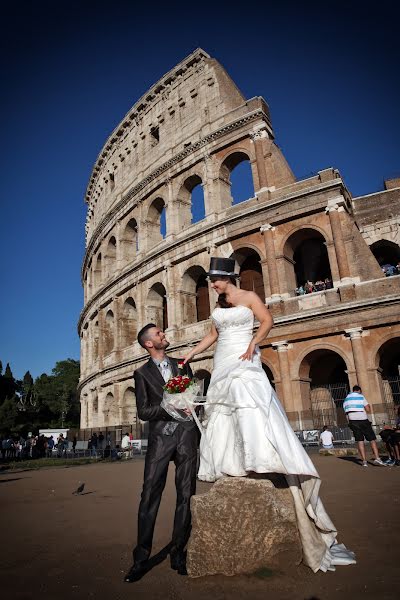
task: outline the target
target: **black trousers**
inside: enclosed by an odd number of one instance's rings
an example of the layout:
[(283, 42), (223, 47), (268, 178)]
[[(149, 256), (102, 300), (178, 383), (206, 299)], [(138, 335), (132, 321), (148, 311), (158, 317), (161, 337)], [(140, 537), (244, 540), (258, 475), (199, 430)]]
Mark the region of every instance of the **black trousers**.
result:
[(161, 432), (166, 422), (159, 422), (150, 434), (148, 450), (145, 458), (144, 481), (138, 515), (138, 534), (137, 545), (133, 552), (134, 561), (138, 562), (146, 560), (150, 557), (154, 530), (157, 515), (168, 472), (169, 462), (173, 460), (176, 468), (175, 479), (177, 498), (172, 537), (172, 545), (179, 550), (183, 550), (189, 538), (191, 526), (190, 499), (195, 492), (196, 484), (198, 436), (197, 428), (185, 429), (181, 423), (172, 435), (166, 435)]

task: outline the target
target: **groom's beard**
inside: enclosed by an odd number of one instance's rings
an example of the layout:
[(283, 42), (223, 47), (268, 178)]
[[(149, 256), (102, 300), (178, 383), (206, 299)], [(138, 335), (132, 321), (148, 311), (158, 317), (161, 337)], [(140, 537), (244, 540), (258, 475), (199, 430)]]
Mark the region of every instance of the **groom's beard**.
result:
[(164, 339), (163, 341), (159, 343), (154, 343), (153, 341), (153, 345), (156, 350), (165, 350), (170, 344), (170, 342), (168, 340)]

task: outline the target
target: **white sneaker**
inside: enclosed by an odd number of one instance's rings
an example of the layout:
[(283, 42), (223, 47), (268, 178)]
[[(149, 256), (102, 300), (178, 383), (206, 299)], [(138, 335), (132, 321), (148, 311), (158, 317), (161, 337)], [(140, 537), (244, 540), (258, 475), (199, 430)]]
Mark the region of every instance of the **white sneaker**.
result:
[(367, 461), (363, 461), (362, 464), (363, 467), (368, 467), (368, 462)]
[(383, 466), (387, 466), (386, 463), (384, 463), (379, 457), (378, 459), (374, 459), (373, 464)]

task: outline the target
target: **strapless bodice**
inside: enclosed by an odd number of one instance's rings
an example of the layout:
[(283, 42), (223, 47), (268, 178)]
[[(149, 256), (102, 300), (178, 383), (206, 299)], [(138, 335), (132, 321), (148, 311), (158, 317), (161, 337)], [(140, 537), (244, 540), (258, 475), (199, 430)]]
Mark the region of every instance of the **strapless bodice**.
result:
[(231, 333), (236, 330), (242, 332), (252, 332), (254, 321), (254, 316), (251, 309), (243, 305), (240, 305), (229, 308), (222, 308), (218, 307), (213, 311), (211, 316), (214, 324), (219, 334), (229, 331)]

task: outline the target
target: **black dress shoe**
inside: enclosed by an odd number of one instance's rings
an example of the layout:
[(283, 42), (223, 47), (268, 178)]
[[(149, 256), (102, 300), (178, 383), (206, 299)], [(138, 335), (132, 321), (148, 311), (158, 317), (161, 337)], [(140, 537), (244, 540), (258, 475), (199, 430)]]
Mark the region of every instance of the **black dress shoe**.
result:
[(170, 553), (170, 558), (171, 568), (176, 571), (181, 575), (187, 575), (186, 563), (186, 559), (187, 553), (181, 550), (173, 549)]
[(133, 564), (131, 568), (124, 578), (124, 582), (132, 583), (138, 581), (145, 575), (148, 570), (148, 561), (138, 562)]

